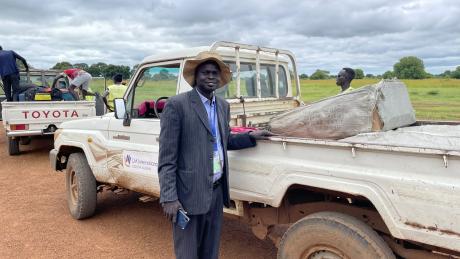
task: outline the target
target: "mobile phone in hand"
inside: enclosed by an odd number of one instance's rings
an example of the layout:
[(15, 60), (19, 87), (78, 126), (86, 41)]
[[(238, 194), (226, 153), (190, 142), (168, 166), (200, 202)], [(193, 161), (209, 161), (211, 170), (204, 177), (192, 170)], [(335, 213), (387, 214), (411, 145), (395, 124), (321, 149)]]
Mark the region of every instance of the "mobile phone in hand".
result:
[(179, 209), (177, 213), (176, 222), (176, 224), (179, 228), (184, 229), (185, 229), (187, 225), (190, 220), (190, 219), (186, 214), (186, 213), (183, 209)]

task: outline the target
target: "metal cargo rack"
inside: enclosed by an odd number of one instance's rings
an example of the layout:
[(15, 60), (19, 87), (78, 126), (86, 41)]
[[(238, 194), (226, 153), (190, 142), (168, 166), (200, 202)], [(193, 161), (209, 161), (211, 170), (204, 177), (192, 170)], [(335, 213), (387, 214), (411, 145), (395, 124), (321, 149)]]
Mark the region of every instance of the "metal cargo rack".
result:
[(275, 67), (275, 88), (276, 98), (279, 98), (279, 91), (278, 93), (279, 85), (279, 55), (284, 55), (288, 56), (292, 64), (295, 77), (296, 89), (296, 94), (295, 99), (299, 99), (301, 94), (300, 89), (300, 81), (297, 72), (296, 63), (295, 58), (293, 53), (287, 50), (256, 46), (256, 45), (241, 44), (237, 43), (223, 41), (219, 41), (212, 44), (210, 51), (215, 51), (219, 48), (233, 48), (235, 51), (237, 72), (236, 89), (238, 98), (241, 96), (240, 79), (240, 50), (248, 50), (256, 52), (256, 75), (257, 97), (261, 98), (260, 67), (260, 58), (261, 52), (269, 53), (270, 54), (275, 55), (276, 64)]

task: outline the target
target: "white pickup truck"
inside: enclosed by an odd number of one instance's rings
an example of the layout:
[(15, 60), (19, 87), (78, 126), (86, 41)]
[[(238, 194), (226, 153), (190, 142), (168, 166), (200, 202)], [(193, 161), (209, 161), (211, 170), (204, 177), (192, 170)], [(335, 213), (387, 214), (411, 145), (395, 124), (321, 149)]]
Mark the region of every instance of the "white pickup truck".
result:
[[(3, 122), (8, 140), (8, 149), (9, 155), (16, 155), (20, 153), (20, 144), (26, 144), (30, 143), (31, 137), (39, 135), (53, 135), (55, 130), (59, 127), (62, 122), (72, 120), (90, 117), (96, 115), (95, 101), (19, 101), (9, 102), (5, 100), (1, 103), (2, 110), (1, 110)], [(21, 82), (26, 82), (41, 86), (54, 87), (59, 84), (63, 87), (67, 87), (69, 83), (66, 77), (59, 77), (59, 71), (51, 70), (32, 70), (26, 75), (21, 71)]]
[[(278, 258), (396, 258), (450, 258), (460, 256), (460, 152), (436, 149), (351, 143), (328, 140), (293, 138), (278, 136), (266, 141), (259, 141), (255, 148), (229, 152), (231, 198), (233, 206), (224, 212), (247, 223), (258, 238), (271, 238), (278, 248)], [(97, 202), (97, 192), (109, 189), (123, 188), (144, 194), (141, 198), (158, 197), (160, 192), (157, 172), (161, 110), (167, 97), (190, 90), (181, 73), (185, 61), (205, 50), (219, 51), (233, 72), (233, 81), (217, 93), (227, 98), (231, 106), (231, 125), (264, 127), (273, 115), (300, 105), (300, 88), (294, 56), (290, 51), (225, 42), (218, 42), (209, 47), (194, 48), (144, 59), (133, 77), (123, 99), (115, 100), (116, 111), (105, 116), (63, 123), (55, 133), (55, 147), (50, 153), (51, 166), (57, 171), (65, 171), (68, 204), (71, 215), (78, 220), (94, 215)]]

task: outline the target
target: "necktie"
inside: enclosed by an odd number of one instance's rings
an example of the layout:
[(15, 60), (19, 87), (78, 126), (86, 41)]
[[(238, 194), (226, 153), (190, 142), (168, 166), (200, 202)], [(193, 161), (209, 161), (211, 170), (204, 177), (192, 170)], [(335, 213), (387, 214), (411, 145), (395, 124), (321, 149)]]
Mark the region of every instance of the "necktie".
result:
[(211, 130), (213, 137), (213, 175), (213, 181), (214, 181), (218, 180), (221, 176), (222, 172), (221, 168), (221, 164), (218, 147), (217, 131), (216, 126), (216, 110), (215, 103), (211, 101), (209, 101), (210, 105), (210, 111), (208, 119), (210, 124)]

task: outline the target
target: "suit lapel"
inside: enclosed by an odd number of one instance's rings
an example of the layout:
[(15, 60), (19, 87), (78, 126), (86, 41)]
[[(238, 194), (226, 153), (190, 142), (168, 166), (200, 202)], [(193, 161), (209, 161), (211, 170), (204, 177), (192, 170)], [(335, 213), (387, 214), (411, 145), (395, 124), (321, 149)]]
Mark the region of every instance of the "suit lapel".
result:
[(227, 119), (226, 115), (226, 111), (224, 109), (224, 105), (222, 104), (222, 100), (218, 98), (216, 98), (217, 109), (219, 126), (220, 134), (222, 143), (226, 149), (227, 144), (226, 141), (223, 140), (226, 139), (228, 135), (228, 132), (225, 132), (224, 127), (225, 124)]
[(192, 89), (190, 95), (190, 99), (193, 110), (195, 111), (203, 124), (208, 131), (208, 132), (212, 134), (212, 132), (210, 128), (207, 114), (206, 110), (198, 94), (195, 89)]

